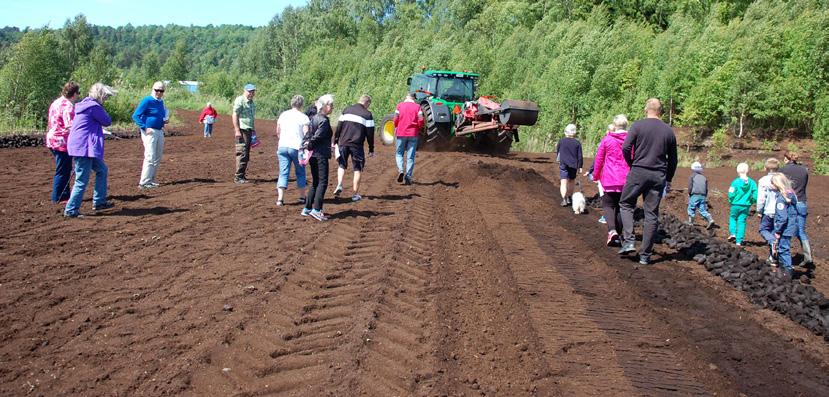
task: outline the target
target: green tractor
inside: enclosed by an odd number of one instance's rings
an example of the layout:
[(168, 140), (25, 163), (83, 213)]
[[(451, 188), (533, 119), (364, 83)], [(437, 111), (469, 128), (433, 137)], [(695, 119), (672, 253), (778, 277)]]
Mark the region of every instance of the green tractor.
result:
[[(425, 120), (419, 146), (423, 146), (437, 150), (449, 150), (453, 148), (469, 148), (488, 152), (507, 153), (512, 143), (519, 140), (518, 126), (523, 125), (531, 126), (536, 123), (539, 110), (537, 104), (528, 101), (514, 100), (505, 100), (500, 103), (495, 102), (493, 97), (483, 96), (477, 97), (477, 82), (479, 74), (467, 72), (432, 70), (426, 70), (411, 76), (407, 82), (409, 91), (415, 94), (416, 101), (420, 104)], [(393, 113), (384, 117), (380, 124), (381, 141), (386, 145), (394, 144)]]

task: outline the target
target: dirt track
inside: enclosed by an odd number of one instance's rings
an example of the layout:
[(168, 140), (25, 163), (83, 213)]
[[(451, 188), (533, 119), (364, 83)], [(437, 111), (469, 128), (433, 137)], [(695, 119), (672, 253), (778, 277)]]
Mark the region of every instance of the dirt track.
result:
[[(220, 396), (299, 395), (307, 396), (482, 395), (682, 395), (829, 396), (829, 348), (824, 341), (779, 314), (752, 306), (744, 296), (692, 262), (684, 261), (657, 245), (657, 265), (645, 269), (605, 248), (596, 212), (581, 217), (556, 206), (557, 187), (547, 179), (554, 165), (549, 156), (516, 154), (501, 158), (455, 153), (419, 153), (414, 186), (398, 186), (392, 151), (384, 147), (367, 165), (362, 202), (329, 199), (325, 209), (332, 219), (325, 224), (299, 217), (299, 205), (274, 206), (275, 141), (266, 122), (258, 125), (264, 144), (254, 151), (248, 176), (255, 184), (233, 185), (232, 136), (225, 116), (209, 141), (198, 135), (168, 138), (159, 177), (162, 187), (148, 192), (136, 189), (142, 153), (140, 140), (106, 142), (111, 194), (118, 207), (100, 215), (66, 221), (48, 200), (52, 160), (45, 148), (2, 150), (2, 225), (0, 229), (0, 395), (167, 395)], [(828, 292), (819, 263), (814, 285)], [(293, 202), (297, 192), (288, 191), (287, 202)], [(92, 212), (87, 200), (81, 212)], [(184, 115), (192, 126), (194, 114)]]

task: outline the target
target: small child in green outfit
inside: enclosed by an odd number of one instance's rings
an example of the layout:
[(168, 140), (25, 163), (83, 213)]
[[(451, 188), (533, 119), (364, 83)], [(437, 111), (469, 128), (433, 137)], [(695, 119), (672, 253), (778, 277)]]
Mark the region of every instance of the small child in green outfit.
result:
[(737, 172), (739, 176), (731, 183), (728, 193), (729, 201), (731, 205), (729, 227), (730, 235), (728, 241), (735, 241), (738, 246), (742, 244), (745, 233), (746, 221), (752, 204), (756, 203), (758, 191), (756, 182), (748, 177), (749, 167), (747, 163), (740, 163), (737, 167)]

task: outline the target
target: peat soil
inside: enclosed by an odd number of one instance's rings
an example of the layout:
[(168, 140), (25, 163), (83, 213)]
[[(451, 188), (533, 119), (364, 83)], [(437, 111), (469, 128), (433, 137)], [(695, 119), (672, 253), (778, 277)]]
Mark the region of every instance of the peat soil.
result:
[[(829, 348), (824, 340), (779, 314), (750, 304), (743, 294), (661, 244), (657, 246), (656, 265), (643, 267), (605, 247), (597, 211), (575, 217), (569, 209), (556, 207), (555, 165), (550, 155), (516, 153), (501, 157), (458, 153), (419, 152), (413, 186), (397, 185), (393, 150), (380, 146), (376, 157), (368, 159), (359, 203), (330, 196), (326, 203), (327, 223), (301, 217), (293, 182), (283, 207), (275, 207), (276, 145), (273, 122), (257, 122), (262, 145), (253, 150), (247, 185), (233, 184), (233, 139), (228, 117), (220, 118), (212, 139), (202, 139), (195, 113), (181, 112), (193, 134), (168, 138), (156, 190), (137, 189), (143, 152), (140, 140), (107, 141), (106, 158), (113, 209), (93, 215), (90, 201), (84, 202), (82, 219), (63, 219), (60, 206), (49, 203), (53, 159), (44, 147), (0, 150), (2, 222), (0, 237), (0, 395), (62, 396), (111, 395), (260, 396), (377, 396), (724, 395), (829, 396)], [(826, 232), (816, 220), (811, 230), (818, 254), (824, 250)], [(811, 282), (825, 293), (829, 285), (820, 260)], [(683, 193), (675, 192), (664, 205), (667, 212), (681, 211)], [(826, 178), (813, 178), (810, 196), (829, 191)], [(729, 178), (728, 170), (709, 170), (712, 187)], [(715, 216), (722, 225), (725, 210), (713, 195)], [(813, 217), (826, 212), (826, 203), (813, 199)]]

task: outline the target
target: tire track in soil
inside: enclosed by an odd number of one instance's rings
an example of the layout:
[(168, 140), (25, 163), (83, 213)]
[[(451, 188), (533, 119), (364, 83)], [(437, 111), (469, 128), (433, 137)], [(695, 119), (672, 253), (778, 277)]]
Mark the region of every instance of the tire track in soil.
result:
[[(429, 232), (423, 221), (428, 214), (418, 194), (407, 196), (387, 194), (394, 188), (389, 184), (364, 196), (376, 218), (366, 217), (351, 223), (333, 220), (323, 224), (314, 224), (326, 236), (317, 241), (315, 249), (299, 257), (296, 272), (281, 285), (278, 292), (278, 310), (264, 310), (261, 316), (224, 338), (226, 345), (212, 351), (204, 358), (208, 366), (194, 378), (194, 391), (198, 394), (205, 391), (231, 393), (238, 395), (320, 395), (337, 389), (348, 395), (359, 389), (371, 395), (409, 395), (415, 384), (413, 372), (424, 353), (420, 353), (424, 323), (416, 318), (428, 317), (428, 307), (415, 310), (425, 300), (422, 296), (428, 271), (418, 268), (426, 262), (424, 246), (428, 246)], [(411, 239), (410, 247), (399, 256), (388, 251), (390, 241), (403, 241)], [(379, 175), (369, 175), (369, 179), (394, 180), (390, 171)], [(211, 374), (223, 373), (222, 368), (230, 368), (220, 383)], [(405, 198), (403, 207), (382, 197)], [(407, 220), (411, 226), (400, 228)]]
[[(521, 203), (531, 194), (528, 190), (520, 194), (501, 183), (493, 183), (498, 189), (488, 189), (485, 194), (472, 195), (472, 201), (480, 214), (501, 214), (499, 218), (481, 216), (504, 255), (528, 306), (532, 322), (546, 349), (554, 376), (566, 395), (710, 395), (710, 391), (686, 369), (665, 339), (652, 331), (653, 324), (643, 318), (642, 313), (631, 310), (627, 301), (620, 299), (618, 293), (598, 282), (592, 257), (579, 251), (580, 243), (569, 238), (570, 232), (552, 222), (542, 224), (534, 214), (522, 208)], [(540, 244), (535, 236), (542, 231), (548, 236), (560, 236)]]

